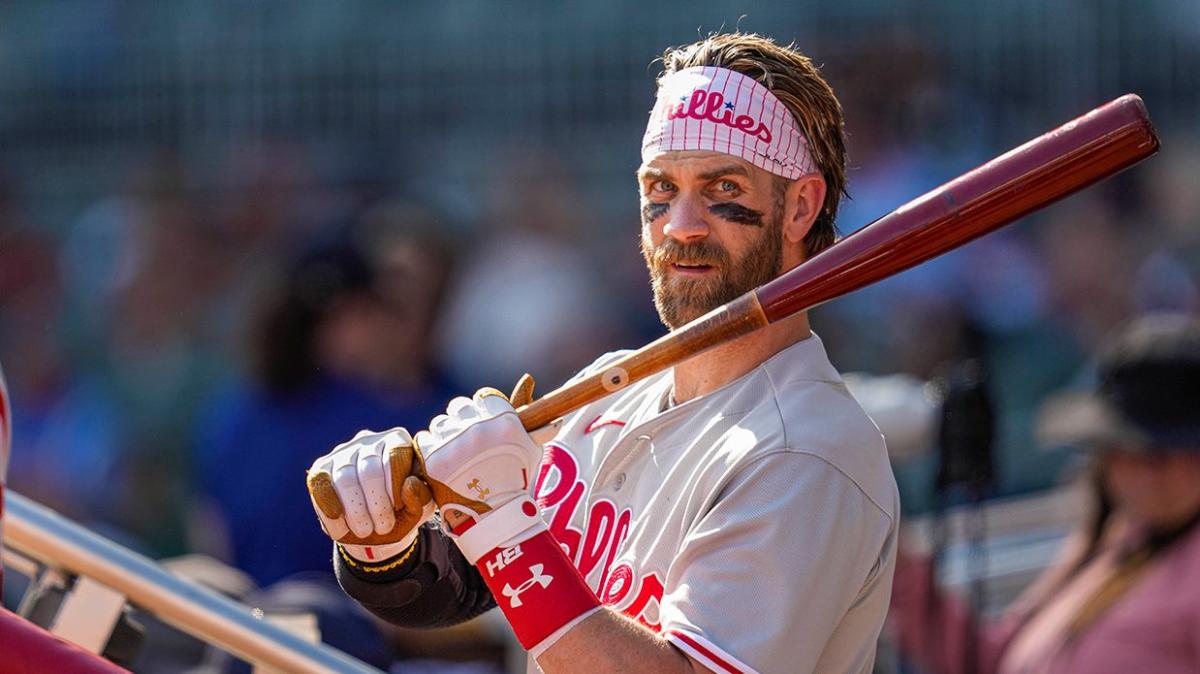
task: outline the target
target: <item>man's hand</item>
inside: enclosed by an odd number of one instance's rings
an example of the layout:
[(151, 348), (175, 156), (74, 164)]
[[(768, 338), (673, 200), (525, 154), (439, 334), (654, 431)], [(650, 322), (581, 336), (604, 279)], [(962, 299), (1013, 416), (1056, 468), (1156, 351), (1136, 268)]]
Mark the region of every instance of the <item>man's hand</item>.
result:
[(430, 487), (422, 480), (424, 469), (420, 454), (408, 432), (401, 427), (384, 432), (360, 431), (351, 441), (337, 446), (328, 454), (317, 459), (308, 472), (307, 483), (314, 507), (326, 533), (341, 544), (348, 554), (363, 561), (378, 561), (398, 554), (409, 547), (416, 536), (418, 526), (432, 517), (434, 509)]
[(495, 389), (486, 388), (478, 391), (472, 399), (461, 397), (453, 399), (447, 407), (447, 413), (433, 418), (429, 430), (418, 432), (416, 442), (425, 456), (426, 479), (447, 523), (457, 530), (468, 520), (474, 521), (529, 492), (531, 483), (542, 458), (542, 450), (528, 435), (509, 400)]

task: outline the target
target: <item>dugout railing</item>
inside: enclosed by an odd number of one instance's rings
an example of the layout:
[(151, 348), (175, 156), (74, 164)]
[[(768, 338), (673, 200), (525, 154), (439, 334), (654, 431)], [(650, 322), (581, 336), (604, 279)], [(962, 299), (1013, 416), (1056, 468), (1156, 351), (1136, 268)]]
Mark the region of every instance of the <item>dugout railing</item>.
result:
[(380, 673), (376, 669), (322, 643), (313, 643), (273, 623), (261, 611), (228, 598), (196, 582), (170, 572), (152, 560), (99, 535), (10, 490), (4, 490), (4, 564), (10, 584), (16, 574), (30, 578), (29, 588), (55, 585), (67, 591), (46, 626), (50, 632), (97, 654), (104, 649), (127, 604), (136, 606), (181, 631), (263, 669), (297, 674)]

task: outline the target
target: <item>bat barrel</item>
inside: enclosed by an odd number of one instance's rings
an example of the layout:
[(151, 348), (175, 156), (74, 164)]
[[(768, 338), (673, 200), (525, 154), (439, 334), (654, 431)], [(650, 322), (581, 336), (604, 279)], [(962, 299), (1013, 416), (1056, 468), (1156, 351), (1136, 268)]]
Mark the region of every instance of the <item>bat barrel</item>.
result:
[(853, 291), (942, 254), (1137, 163), (1157, 151), (1159, 143), (1141, 98), (1129, 93), (1024, 144), (896, 209), (755, 291), (768, 322), (773, 322)]

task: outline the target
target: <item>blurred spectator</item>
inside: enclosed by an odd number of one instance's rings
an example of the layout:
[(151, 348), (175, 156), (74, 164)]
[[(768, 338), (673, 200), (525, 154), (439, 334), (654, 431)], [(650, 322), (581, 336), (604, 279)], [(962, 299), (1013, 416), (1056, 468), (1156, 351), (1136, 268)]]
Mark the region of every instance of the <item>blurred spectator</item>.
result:
[(1093, 351), (1106, 333), (1133, 315), (1134, 307), (1132, 292), (1135, 263), (1130, 258), (1135, 250), (1114, 209), (1094, 191), (1075, 196), (1062, 207), (1054, 210), (1049, 219), (1039, 231), (1052, 288), (1052, 315), (1070, 329), (1086, 352)]
[(426, 400), (453, 390), (447, 384), (436, 362), (437, 349), (434, 334), (455, 268), (453, 232), (449, 222), (415, 201), (396, 199), (376, 204), (363, 215), (356, 232), (359, 247), (366, 252), (376, 278), (377, 292), (384, 301), (403, 310), (387, 312), (380, 318), (387, 323), (381, 328), (387, 337), (363, 345), (371, 350), (356, 353), (355, 374), (374, 385), (387, 388), (395, 393)]
[(998, 622), (977, 626), (961, 604), (933, 588), (929, 562), (904, 554), (898, 566), (891, 614), (903, 652), (933, 673), (972, 672), (1007, 674), (1095, 674), (1141, 671), (1165, 674), (1196, 672), (1200, 664), (1200, 492), (1200, 416), (1200, 319), (1186, 314), (1149, 315), (1128, 327), (1107, 344), (1100, 357), (1096, 392), (1058, 398), (1044, 410), (1043, 436), (1049, 441), (1080, 443), (1095, 450), (1095, 512), (1065, 547), (1059, 564), (1045, 573)]
[(1195, 190), (1195, 176), (1200, 175), (1200, 144), (1195, 137), (1181, 136), (1171, 140), (1171, 152), (1167, 153), (1144, 174), (1144, 204), (1146, 212), (1134, 225), (1140, 228), (1138, 242), (1148, 253), (1136, 270), (1134, 294), (1140, 311), (1162, 310), (1200, 311), (1200, 190)]
[[(492, 194), (493, 207), (485, 232), (473, 244), (455, 288), (441, 332), (442, 353), (452, 374), (470, 388), (486, 385), (508, 390), (522, 373), (530, 372), (541, 382), (543, 391), (552, 389), (600, 353), (611, 349), (626, 329), (598, 271), (604, 262), (591, 259), (581, 244), (581, 233), (594, 224), (569, 180), (570, 176), (548, 153), (507, 162), (503, 170), (496, 171)], [(629, 229), (630, 248), (634, 247), (636, 229)]]
[[(197, 432), (197, 477), (204, 500), (200, 510), (200, 533), (225, 530), (228, 558), (263, 586), (303, 569), (328, 573), (331, 549), (317, 522), (303, 514), (310, 506), (301, 480), (313, 458), (364, 428), (423, 427), (451, 395), (428, 361), (427, 330), (437, 311), (437, 298), (448, 261), (431, 270), (403, 258), (404, 246), (421, 246), (422, 239), (388, 237), (376, 230), (370, 255), (350, 244), (324, 245), (302, 256), (290, 267), (281, 287), (267, 298), (253, 335), (253, 376), (228, 387), (213, 401)], [(205, 546), (214, 551), (223, 542), (209, 540)]]
[(63, 334), (77, 371), (95, 384), (108, 407), (105, 422), (115, 427), (117, 448), (100, 448), (116, 466), (107, 509), (116, 522), (159, 554), (179, 554), (185, 550), (183, 512), (187, 498), (188, 432), (198, 405), (222, 372), (223, 363), (208, 330), (208, 310), (221, 280), (218, 243), (204, 216), (192, 179), (174, 153), (161, 152), (136, 165), (121, 192), (99, 199), (76, 220), (66, 237), (59, 258), (69, 311)]
[(214, 191), (207, 202), (222, 249), (219, 293), (211, 298), (209, 329), (228, 353), (236, 353), (240, 344), (245, 316), (254, 310), (255, 302), (270, 290), (270, 282), (283, 272), (285, 252), (294, 248), (298, 242), (314, 240), (328, 223), (345, 221), (351, 208), (339, 190), (318, 178), (308, 153), (294, 143), (245, 140), (231, 145), (217, 164), (215, 176), (210, 176)]
[(72, 518), (93, 525), (120, 519), (113, 503), (121, 498), (126, 487), (119, 473), (121, 417), (103, 387), (84, 373), (71, 370), (65, 358), (62, 346), (48, 327), (57, 320), (52, 311), (29, 311), (13, 314), (0, 335), (0, 352), (4, 352), (14, 405), (13, 436), (14, 454), (11, 465), (10, 484), (14, 489)]
[(117, 517), (111, 505), (122, 489), (116, 472), (121, 424), (113, 404), (97, 381), (86, 373), (72, 368), (59, 332), (65, 307), (53, 240), (28, 224), (8, 182), (0, 179), (0, 348), (8, 375), (14, 413), (12, 429), (14, 453), (9, 480), (11, 487), (76, 519), (96, 525)]

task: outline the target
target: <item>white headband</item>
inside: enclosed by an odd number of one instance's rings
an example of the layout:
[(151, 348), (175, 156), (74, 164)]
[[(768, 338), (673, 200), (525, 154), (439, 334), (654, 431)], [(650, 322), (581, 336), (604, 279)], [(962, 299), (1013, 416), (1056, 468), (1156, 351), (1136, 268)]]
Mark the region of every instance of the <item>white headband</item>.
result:
[(745, 75), (723, 68), (696, 66), (673, 72), (662, 80), (643, 140), (642, 159), (644, 164), (666, 152), (680, 150), (710, 150), (739, 157), (771, 173), (793, 180), (815, 170), (805, 139), (787, 107), (763, 85)]

